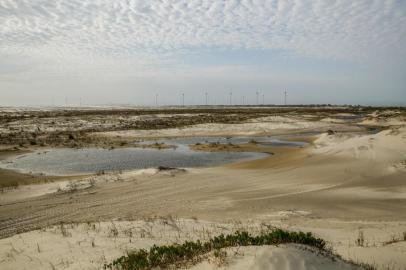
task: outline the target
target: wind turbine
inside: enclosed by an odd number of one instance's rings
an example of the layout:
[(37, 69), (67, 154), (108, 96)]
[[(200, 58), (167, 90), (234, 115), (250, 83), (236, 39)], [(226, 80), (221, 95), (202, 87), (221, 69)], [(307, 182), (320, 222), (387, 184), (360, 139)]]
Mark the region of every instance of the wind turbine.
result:
[(285, 89), (284, 94), (284, 104), (286, 107), (287, 103), (287, 92)]

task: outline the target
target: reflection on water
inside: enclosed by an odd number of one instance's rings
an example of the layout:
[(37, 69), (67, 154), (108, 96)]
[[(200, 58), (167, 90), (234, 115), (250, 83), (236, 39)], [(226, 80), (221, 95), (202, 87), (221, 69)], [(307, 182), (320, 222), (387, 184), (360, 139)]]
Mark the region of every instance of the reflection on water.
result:
[(208, 143), (213, 142), (239, 144), (247, 143), (254, 139), (258, 144), (280, 146), (303, 146), (302, 142), (289, 142), (267, 137), (257, 137), (253, 138), (245, 137), (234, 137), (230, 138), (218, 137), (192, 137), (190, 138), (183, 138), (169, 139), (154, 141), (144, 141), (145, 144), (150, 144), (155, 142), (176, 145), (177, 149), (161, 149), (163, 150), (144, 148), (123, 148), (111, 150), (95, 148), (75, 149), (54, 149), (46, 151), (39, 151), (18, 157), (0, 164), (2, 167), (19, 170), (24, 172), (39, 173), (58, 175), (63, 175), (87, 173), (92, 173), (100, 171), (121, 171), (148, 168), (161, 166), (176, 167), (199, 167), (214, 166), (249, 159), (261, 158), (268, 155), (264, 153), (236, 152), (198, 152), (190, 150), (188, 145), (199, 143)]
[(226, 144), (230, 143), (235, 144), (244, 144), (254, 142), (260, 145), (269, 146), (280, 146), (299, 147), (303, 147), (308, 143), (296, 141), (286, 141), (275, 137), (267, 136), (258, 136), (256, 137), (187, 137), (166, 139), (162, 139), (151, 141), (144, 141), (140, 144), (162, 143), (170, 145), (175, 145), (181, 148), (190, 145), (198, 143), (217, 143)]
[(76, 150), (72, 149), (57, 149), (46, 152), (35, 152), (14, 160), (10, 163), (4, 164), (5, 168), (20, 170), (24, 172), (41, 173), (60, 175), (90, 173), (101, 171), (113, 171), (139, 169), (161, 166), (176, 167), (199, 167), (220, 165), (246, 159), (251, 159), (265, 157), (267, 154), (259, 153), (216, 152), (214, 153), (189, 151), (183, 148), (158, 150), (154, 149), (125, 148), (112, 150), (89, 148)]

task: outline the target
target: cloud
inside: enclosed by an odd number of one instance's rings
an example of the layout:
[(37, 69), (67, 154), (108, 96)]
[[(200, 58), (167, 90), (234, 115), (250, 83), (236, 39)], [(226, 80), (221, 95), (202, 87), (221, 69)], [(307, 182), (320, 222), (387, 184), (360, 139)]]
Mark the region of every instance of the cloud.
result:
[[(396, 91), (404, 90), (404, 75), (400, 74), (406, 65), (406, 2), (402, 0), (233, 0), (70, 0), (0, 0), (0, 92), (3, 98), (8, 94), (16, 94), (16, 100), (29, 89), (59, 89), (95, 92), (100, 88), (115, 89), (115, 85), (126, 85), (128, 91), (138, 86), (148, 93), (153, 89), (160, 89), (170, 85), (177, 90), (182, 83), (191, 88), (199, 88), (206, 82), (212, 86), (220, 85), (227, 88), (227, 84), (248, 88), (255, 81), (263, 81), (261, 87), (277, 82), (281, 86), (290, 82), (299, 88), (306, 84), (324, 89), (329, 82), (338, 85), (349, 80), (357, 80), (355, 85), (346, 84), (352, 91), (364, 88), (392, 85)], [(365, 68), (377, 67), (373, 74), (382, 74), (382, 78), (368, 74)]]
[(162, 0), (156, 1), (119, 0), (115, 1), (101, 0), (0, 0), (0, 52), (21, 53), (35, 57), (51, 58), (66, 61), (76, 58), (84, 57), (89, 61), (102, 58), (116, 58), (153, 59), (165, 57), (172, 54), (201, 48), (286, 49), (299, 56), (358, 61), (367, 61), (372, 58), (406, 56), (406, 4), (402, 1), (339, 0), (335, 1), (279, 0), (245, 0), (215, 1), (210, 0), (180, 1)]

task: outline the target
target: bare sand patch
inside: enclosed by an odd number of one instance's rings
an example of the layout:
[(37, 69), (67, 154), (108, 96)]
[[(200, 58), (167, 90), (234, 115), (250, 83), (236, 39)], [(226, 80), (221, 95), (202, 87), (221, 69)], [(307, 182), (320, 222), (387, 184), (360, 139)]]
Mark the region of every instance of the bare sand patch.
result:
[(347, 125), (316, 121), (310, 121), (302, 118), (275, 116), (252, 119), (244, 123), (233, 123), (231, 124), (215, 123), (193, 125), (180, 128), (174, 128), (155, 130), (135, 130), (117, 131), (93, 133), (93, 136), (98, 137), (127, 138), (151, 138), (197, 136), (255, 136), (273, 134), (279, 134), (299, 132), (322, 131), (326, 131), (329, 129), (344, 131), (360, 131), (363, 129), (356, 126), (351, 126)]

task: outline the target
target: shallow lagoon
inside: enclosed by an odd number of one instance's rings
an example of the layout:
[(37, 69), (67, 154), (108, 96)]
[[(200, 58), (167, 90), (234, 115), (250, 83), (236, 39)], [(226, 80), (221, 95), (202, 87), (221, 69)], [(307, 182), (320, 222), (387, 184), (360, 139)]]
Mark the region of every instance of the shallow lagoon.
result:
[(268, 156), (269, 154), (263, 153), (241, 152), (203, 152), (193, 151), (189, 149), (188, 145), (198, 143), (207, 143), (212, 142), (242, 144), (254, 140), (259, 144), (278, 146), (290, 146), (294, 147), (303, 146), (305, 143), (283, 141), (268, 137), (233, 137), (229, 138), (219, 137), (193, 137), (189, 138), (182, 138), (147, 141), (141, 143), (149, 144), (157, 142), (177, 146), (174, 149), (128, 148), (121, 148), (112, 150), (96, 148), (72, 149), (55, 149), (44, 151), (38, 151), (28, 154), (20, 156), (10, 160), (4, 161), (0, 164), (1, 167), (28, 173), (41, 173), (53, 175), (69, 175), (91, 173), (103, 171), (107, 172), (112, 171), (122, 171), (138, 169), (142, 169), (160, 166), (190, 168), (216, 166), (239, 161), (261, 158)]

